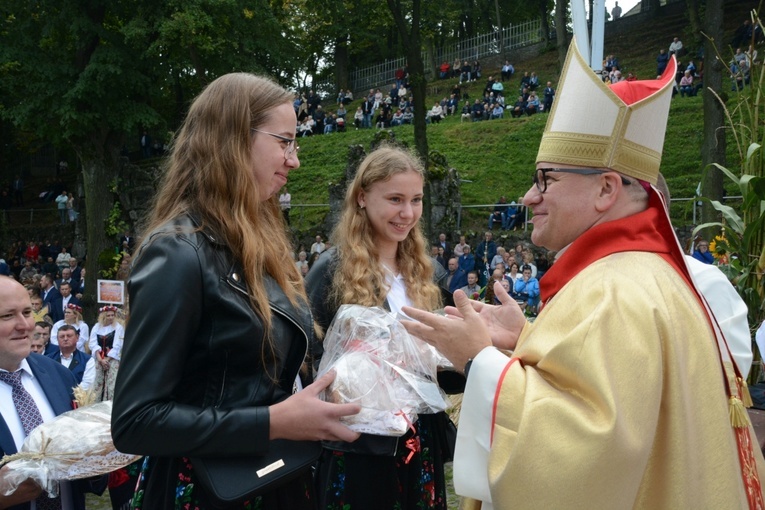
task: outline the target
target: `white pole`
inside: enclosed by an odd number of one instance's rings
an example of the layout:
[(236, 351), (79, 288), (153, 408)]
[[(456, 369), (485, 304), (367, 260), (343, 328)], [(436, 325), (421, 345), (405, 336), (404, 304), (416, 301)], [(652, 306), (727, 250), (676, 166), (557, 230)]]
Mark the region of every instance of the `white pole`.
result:
[(586, 61), (590, 61), (590, 52), (589, 37), (587, 23), (587, 19), (585, 7), (585, 0), (571, 0), (571, 10), (574, 34), (580, 54), (584, 56)]
[(591, 68), (596, 71), (601, 71), (602, 67), (604, 48), (604, 34), (605, 12), (605, 0), (594, 0), (593, 7), (592, 45), (591, 52)]

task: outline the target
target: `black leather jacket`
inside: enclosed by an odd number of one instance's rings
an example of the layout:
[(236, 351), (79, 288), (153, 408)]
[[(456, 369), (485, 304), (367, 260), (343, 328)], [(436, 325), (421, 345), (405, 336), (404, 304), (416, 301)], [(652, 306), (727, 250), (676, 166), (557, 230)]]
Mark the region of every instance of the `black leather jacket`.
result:
[[(263, 361), (264, 326), (250, 306), (240, 266), (212, 232), (196, 231), (198, 224), (189, 216), (182, 216), (151, 233), (138, 252), (128, 285), (131, 310), (116, 386), (112, 422), (112, 432), (115, 444), (120, 451), (151, 456), (153, 465), (144, 501), (144, 508), (171, 508), (179, 457), (242, 456), (262, 453), (269, 441), (269, 406), (288, 397), (305, 356), (313, 330), (309, 306), (294, 308), (276, 283), (264, 274), (273, 318), (272, 336), (276, 352), (271, 361)], [(278, 375), (278, 383), (274, 382), (267, 372)]]

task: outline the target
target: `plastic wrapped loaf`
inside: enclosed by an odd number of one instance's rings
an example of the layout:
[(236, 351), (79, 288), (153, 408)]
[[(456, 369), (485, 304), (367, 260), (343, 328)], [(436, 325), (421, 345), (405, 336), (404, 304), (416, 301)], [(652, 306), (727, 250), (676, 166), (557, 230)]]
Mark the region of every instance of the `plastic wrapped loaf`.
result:
[(432, 413), (443, 411), (448, 405), (445, 396), (436, 383), (437, 353), (425, 343), (409, 334), (393, 315), (378, 307), (371, 308), (357, 305), (343, 305), (339, 309), (324, 338), (324, 353), (319, 368), (319, 377), (330, 370), (335, 370), (336, 376), (333, 382), (321, 395), (324, 400), (339, 403), (357, 403), (363, 408), (359, 414), (342, 418), (344, 423), (357, 432), (388, 436), (401, 436), (409, 429), (419, 413)]
[(30, 478), (43, 488), (51, 496), (58, 495), (58, 480), (72, 480), (105, 474), (125, 466), (137, 460), (139, 456), (120, 453), (115, 449), (111, 434), (111, 421), (112, 401), (105, 401), (63, 413), (54, 419), (35, 428), (26, 439), (18, 453), (3, 458), (9, 469), (5, 477), (0, 481), (0, 493), (6, 495), (12, 494), (21, 483)]

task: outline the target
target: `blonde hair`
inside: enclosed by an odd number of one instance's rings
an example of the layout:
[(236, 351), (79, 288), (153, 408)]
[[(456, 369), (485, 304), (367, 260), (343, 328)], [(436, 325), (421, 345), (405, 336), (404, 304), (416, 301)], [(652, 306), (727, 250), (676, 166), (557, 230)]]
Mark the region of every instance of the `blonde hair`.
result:
[[(78, 311), (74, 309), (69, 308), (67, 309), (71, 311), (75, 318), (75, 324), (82, 322), (82, 314)], [(68, 324), (65, 320), (64, 322)]]
[(262, 195), (252, 172), (252, 130), (261, 126), (269, 120), (274, 109), (284, 104), (292, 104), (293, 95), (270, 79), (246, 73), (231, 73), (218, 78), (208, 85), (193, 102), (172, 146), (161, 185), (145, 232), (149, 233), (178, 216), (192, 212), (202, 222), (198, 230), (209, 229), (221, 238), (242, 268), (243, 276), (248, 288), (251, 307), (263, 322), (266, 333), (262, 348), (274, 352), (270, 336), (271, 312), (262, 274), (268, 274), (274, 279), (294, 305), (305, 298), (303, 280), (294, 264), (284, 264), (284, 254), (293, 251), (286, 235), (277, 196), (261, 202), (256, 198)]
[[(417, 157), (402, 149), (390, 146), (382, 146), (367, 156), (362, 162), (353, 180), (348, 187), (340, 220), (330, 237), (339, 254), (339, 263), (335, 273), (330, 296), (337, 304), (357, 304), (367, 306), (383, 306), (388, 290), (374, 237), (374, 232), (365, 209), (358, 207), (357, 198), (362, 191), (367, 192), (376, 182), (385, 182), (395, 175), (407, 172), (415, 172), (425, 180), (425, 171)], [(440, 307), (440, 290), (433, 280), (433, 264), (427, 253), (427, 245), (419, 223), (410, 230), (406, 239), (398, 243), (397, 264), (404, 281), (408, 297), (415, 307), (432, 310)]]
[[(107, 326), (106, 321), (106, 316), (109, 310), (105, 310), (107, 311), (100, 312), (97, 317), (97, 324), (102, 327)], [(112, 324), (114, 325), (121, 324), (124, 328), (124, 321), (121, 317), (120, 309), (113, 312), (115, 316)]]

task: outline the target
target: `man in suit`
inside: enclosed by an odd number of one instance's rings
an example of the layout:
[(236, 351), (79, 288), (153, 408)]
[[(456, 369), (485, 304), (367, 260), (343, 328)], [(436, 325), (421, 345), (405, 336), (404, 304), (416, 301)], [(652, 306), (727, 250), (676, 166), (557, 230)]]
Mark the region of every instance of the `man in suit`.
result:
[(78, 281), (74, 279), (71, 268), (67, 267), (61, 271), (61, 278), (55, 282), (56, 287), (61, 291), (61, 283), (69, 283), (71, 286), (71, 294), (77, 294)]
[(451, 257), (448, 262), (448, 273), (447, 282), (449, 290), (451, 293), (467, 285), (467, 276), (465, 271), (459, 267), (458, 261), (456, 257)]
[(64, 319), (64, 312), (68, 304), (72, 304), (81, 305), (80, 299), (72, 295), (72, 284), (66, 281), (62, 281), (59, 286), (60, 297), (50, 302), (49, 307), (49, 313), (54, 323)]
[(124, 235), (120, 239), (120, 251), (127, 251), (132, 253), (135, 245), (135, 237), (131, 235), (130, 231), (125, 231)]
[[(46, 274), (40, 279), (41, 291), (41, 296), (43, 300), (43, 304), (50, 305), (51, 302), (60, 298), (61, 296), (60, 292), (56, 288), (54, 284), (54, 277), (50, 274)], [(53, 319), (56, 320), (61, 320), (59, 319)]]
[(81, 269), (78, 264), (78, 260), (73, 256), (69, 261), (69, 265), (71, 280), (76, 283), (73, 286), (73, 291), (76, 295), (79, 290), (79, 282), (81, 278)]
[[(465, 271), (459, 267), (458, 260), (456, 256), (451, 256), (447, 262), (447, 270), (446, 277), (439, 281), (442, 288), (442, 296), (445, 306), (453, 306), (454, 303), (452, 295), (454, 291), (462, 287), (467, 284), (467, 276)], [(444, 256), (448, 256), (446, 253)]]
[(95, 361), (90, 355), (80, 351), (76, 348), (79, 336), (79, 334), (74, 327), (68, 324), (65, 324), (58, 329), (57, 337), (59, 352), (55, 352), (49, 355), (50, 358), (60, 363), (69, 369), (75, 377), (77, 384), (81, 385), (83, 389), (89, 389), (95, 380)]
[[(49, 357), (53, 354), (60, 352), (58, 346), (50, 341), (52, 327), (50, 323), (42, 321), (36, 321), (33, 335), (33, 339), (39, 338), (42, 342), (44, 348), (42, 354)], [(33, 346), (33, 352), (37, 352), (34, 348)]]
[[(64, 367), (43, 356), (30, 353), (32, 333), (35, 327), (32, 317), (30, 299), (24, 287), (10, 278), (0, 277), (0, 329), (0, 455), (17, 453), (34, 422), (27, 421), (27, 416), (34, 415), (37, 423), (51, 421), (56, 416), (72, 409), (73, 396), (72, 389), (76, 382), (72, 373)], [(0, 495), (0, 508), (8, 508), (12, 510), (28, 510), (31, 502), (37, 500), (37, 508), (48, 508), (51, 503), (65, 510), (85, 510), (85, 505), (81, 482), (61, 484), (61, 502), (40, 501), (38, 497), (48, 499), (37, 484), (31, 480), (26, 480), (10, 495)], [(0, 471), (0, 478), (7, 476), (8, 467), (4, 466)]]
[(83, 266), (81, 269), (80, 267), (80, 275), (78, 280), (77, 281), (79, 282), (78, 286), (78, 290), (75, 297), (79, 298), (77, 299), (82, 299), (82, 295), (84, 294), (85, 288), (85, 284), (86, 270)]
[(445, 256), (449, 256), (452, 252), (452, 248), (451, 244), (447, 241), (446, 234), (444, 233), (439, 233), (438, 245), (443, 248)]

